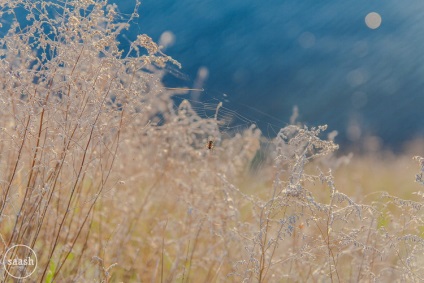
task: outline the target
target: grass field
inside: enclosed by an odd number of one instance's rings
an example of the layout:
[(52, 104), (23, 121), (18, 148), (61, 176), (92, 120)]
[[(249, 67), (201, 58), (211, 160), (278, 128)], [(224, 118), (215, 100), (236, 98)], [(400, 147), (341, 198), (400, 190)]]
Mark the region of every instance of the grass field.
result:
[[(105, 1), (9, 1), (1, 4), (2, 17), (10, 19), (2, 25), (8, 30), (0, 40), (0, 253), (2, 260), (0, 278), (3, 282), (38, 282), (424, 282), (424, 237), (422, 181), (424, 163), (423, 140), (409, 144), (401, 155), (382, 150), (347, 156), (337, 156), (338, 146), (325, 135), (326, 126), (308, 128), (301, 125), (290, 125), (280, 130), (276, 138), (267, 140), (253, 124), (231, 134), (222, 131), (222, 121), (216, 116), (201, 118), (187, 99), (175, 106), (171, 98), (180, 90), (169, 90), (161, 84), (162, 66), (179, 63), (167, 56), (147, 35), (139, 35), (127, 53), (120, 50), (117, 37), (137, 15), (123, 15)], [(18, 267), (10, 264), (7, 259), (22, 259), (30, 255), (26, 249), (11, 249), (16, 245), (24, 245), (34, 250), (38, 267), (22, 263)], [(16, 14), (17, 6), (25, 16), (26, 21)]]

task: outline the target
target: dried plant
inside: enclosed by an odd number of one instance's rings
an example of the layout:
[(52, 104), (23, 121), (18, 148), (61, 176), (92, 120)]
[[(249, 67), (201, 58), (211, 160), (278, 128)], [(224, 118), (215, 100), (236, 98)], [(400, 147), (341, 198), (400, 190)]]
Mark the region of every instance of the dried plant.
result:
[[(327, 127), (309, 128), (297, 124), (282, 128), (274, 140), (265, 139), (255, 125), (229, 133), (223, 126), (218, 114), (222, 105), (217, 103), (215, 117), (201, 117), (188, 99), (176, 106), (172, 98), (178, 90), (165, 88), (161, 82), (165, 64), (180, 65), (166, 54), (146, 35), (139, 35), (125, 52), (119, 47), (118, 37), (137, 16), (138, 1), (131, 15), (121, 15), (116, 6), (100, 0), (36, 1), (12, 0), (0, 2), (0, 16), (5, 19), (0, 44), (0, 213), (0, 257), (13, 245), (24, 244), (34, 249), (38, 258), (38, 267), (28, 280), (32, 282), (319, 282), (418, 282), (424, 280), (422, 193), (416, 193), (418, 199), (405, 200), (387, 193), (367, 202), (356, 195), (350, 196), (337, 188), (331, 164), (341, 164), (331, 156), (338, 147), (331, 138), (327, 140), (320, 137)], [(1, 265), (0, 281), (13, 282), (6, 265)], [(422, 184), (422, 172), (415, 179)], [(417, 158), (423, 172), (423, 159)], [(24, 267), (20, 274), (27, 274)]]

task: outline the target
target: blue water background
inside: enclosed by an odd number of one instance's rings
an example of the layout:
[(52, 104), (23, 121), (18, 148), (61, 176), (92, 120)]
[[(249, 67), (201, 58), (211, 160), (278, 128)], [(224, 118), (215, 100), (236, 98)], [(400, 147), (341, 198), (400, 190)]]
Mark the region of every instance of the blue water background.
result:
[[(195, 80), (199, 67), (208, 67), (209, 76), (204, 86), (203, 99), (219, 96), (224, 93), (228, 95), (227, 107), (242, 112), (248, 109), (245, 105), (267, 113), (284, 122), (288, 122), (294, 105), (299, 106), (300, 120), (310, 125), (328, 124), (330, 129), (339, 131), (338, 143), (357, 142), (358, 134), (349, 133), (349, 127), (355, 126), (360, 129), (360, 136), (374, 135), (380, 137), (383, 144), (396, 148), (405, 141), (424, 134), (424, 2), (417, 0), (404, 1), (388, 0), (383, 1), (291, 0), (230, 0), (199, 1), (195, 0), (144, 0), (140, 8), (140, 16), (137, 26), (131, 30), (131, 37), (140, 32), (146, 33), (158, 41), (163, 31), (171, 31), (176, 37), (176, 43), (165, 51), (183, 64), (182, 72), (188, 75), (191, 81), (168, 80), (170, 84), (189, 86)], [(369, 29), (365, 23), (365, 17), (370, 11), (381, 14), (382, 24), (377, 30)], [(265, 132), (270, 123), (279, 124), (276, 120), (256, 113), (255, 118)], [(117, 5), (124, 11), (130, 11), (133, 6), (132, 1), (122, 1)]]

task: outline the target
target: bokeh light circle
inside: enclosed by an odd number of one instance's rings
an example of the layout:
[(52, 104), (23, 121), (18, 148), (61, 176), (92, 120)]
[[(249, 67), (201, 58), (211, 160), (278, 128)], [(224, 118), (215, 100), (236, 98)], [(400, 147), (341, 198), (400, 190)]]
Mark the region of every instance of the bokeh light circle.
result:
[(381, 16), (377, 13), (375, 12), (371, 12), (366, 15), (365, 20), (366, 25), (371, 29), (376, 29), (379, 27), (380, 27), (382, 20)]

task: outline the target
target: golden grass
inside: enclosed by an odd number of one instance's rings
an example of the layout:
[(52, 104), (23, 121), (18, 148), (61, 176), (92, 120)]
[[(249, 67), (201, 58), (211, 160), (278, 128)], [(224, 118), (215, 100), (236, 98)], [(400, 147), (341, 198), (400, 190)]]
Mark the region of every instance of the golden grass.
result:
[[(105, 1), (68, 1), (64, 4), (46, 1), (26, 1), (13, 0), (1, 10), (12, 15), (9, 31), (0, 41), (0, 197), (0, 259), (12, 245), (25, 244), (36, 251), (39, 266), (28, 280), (32, 282), (341, 282), (365, 282), (424, 281), (422, 195), (412, 193), (422, 188), (413, 179), (422, 169), (410, 157), (422, 154), (422, 143), (409, 147), (409, 152), (397, 156), (375, 152), (371, 155), (355, 156), (345, 166), (333, 154), (337, 147), (332, 140), (321, 139), (325, 126), (313, 128), (292, 125), (282, 128), (275, 139), (265, 139), (254, 125), (231, 134), (223, 130), (223, 123), (217, 117), (201, 118), (187, 99), (176, 106), (172, 100), (175, 90), (163, 87), (160, 67), (175, 61), (161, 52), (160, 48), (146, 35), (139, 35), (126, 55), (119, 48), (118, 36), (137, 14), (133, 13), (127, 19)], [(14, 13), (15, 5), (22, 7), (33, 21), (24, 28)], [(9, 272), (12, 266), (0, 265), (1, 282), (15, 282)], [(210, 139), (214, 141), (214, 149), (209, 151), (205, 146)], [(47, 9), (54, 9), (58, 16), (52, 19)], [(30, 267), (25, 266), (19, 275), (24, 275)], [(217, 103), (216, 112), (222, 107)]]

